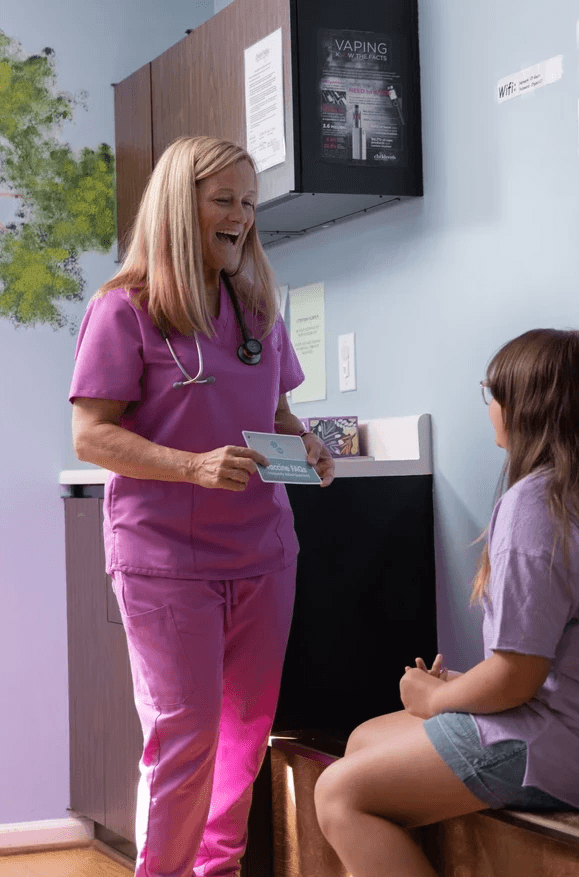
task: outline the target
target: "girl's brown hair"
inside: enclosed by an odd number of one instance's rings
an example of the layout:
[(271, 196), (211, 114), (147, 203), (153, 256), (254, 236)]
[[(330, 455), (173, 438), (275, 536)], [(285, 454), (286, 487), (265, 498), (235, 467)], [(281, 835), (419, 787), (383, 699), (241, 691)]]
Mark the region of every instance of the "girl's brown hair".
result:
[[(521, 335), (506, 344), (494, 355), (487, 369), (487, 380), (493, 397), (501, 407), (507, 436), (507, 455), (501, 483), (509, 488), (526, 476), (541, 469), (550, 471), (546, 497), (555, 530), (552, 558), (560, 538), (562, 543), (564, 560), (568, 565), (568, 542), (570, 525), (579, 523), (579, 332), (550, 329), (535, 329)], [(485, 544), (473, 586), (471, 602), (481, 602), (490, 575), (489, 547)]]
[[(206, 137), (181, 137), (171, 144), (161, 156), (146, 186), (133, 227), (125, 259), (118, 273), (95, 293), (100, 297), (115, 288), (125, 288), (139, 307), (146, 300), (149, 315), (155, 324), (165, 330), (174, 328), (186, 336), (195, 331), (211, 335), (213, 331), (205, 293), (204, 275), (197, 205), (196, 183), (240, 161), (248, 161), (257, 176), (254, 162), (245, 149), (229, 141)], [(235, 277), (234, 287), (237, 295), (255, 316), (260, 316), (263, 335), (267, 335), (275, 323), (278, 307), (273, 273), (263, 250), (254, 222), (245, 240), (241, 262)]]

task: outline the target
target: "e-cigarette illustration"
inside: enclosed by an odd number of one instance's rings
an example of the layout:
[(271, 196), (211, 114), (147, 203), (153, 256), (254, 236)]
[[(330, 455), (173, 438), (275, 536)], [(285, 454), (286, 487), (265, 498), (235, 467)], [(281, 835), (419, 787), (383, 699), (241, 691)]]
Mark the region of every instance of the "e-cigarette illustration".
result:
[(358, 104), (355, 103), (353, 115), (352, 138), (352, 159), (359, 160), (366, 160), (366, 134), (365, 129), (361, 127), (361, 111)]
[(400, 122), (403, 126), (405, 124), (401, 109), (399, 100), (393, 87), (388, 88), (388, 96), (392, 104), (397, 111)]

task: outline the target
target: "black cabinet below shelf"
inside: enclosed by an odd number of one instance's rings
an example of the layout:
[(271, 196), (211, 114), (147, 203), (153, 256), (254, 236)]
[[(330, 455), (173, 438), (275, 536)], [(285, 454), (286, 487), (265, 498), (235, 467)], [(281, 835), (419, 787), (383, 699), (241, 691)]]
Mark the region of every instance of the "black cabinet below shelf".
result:
[(417, 653), (434, 659), (437, 647), (432, 489), (432, 475), (337, 478), (329, 489), (317, 490), (287, 485), (300, 546), (295, 607), (273, 732), (292, 730), (311, 731), (345, 739), (358, 724), (376, 716), (401, 709), (398, 685), (406, 664), (413, 662)]

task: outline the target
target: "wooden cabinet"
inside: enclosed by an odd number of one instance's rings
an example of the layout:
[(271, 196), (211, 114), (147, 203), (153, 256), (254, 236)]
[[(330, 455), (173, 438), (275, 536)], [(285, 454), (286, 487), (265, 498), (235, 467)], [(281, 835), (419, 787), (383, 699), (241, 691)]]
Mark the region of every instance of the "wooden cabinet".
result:
[(116, 174), (117, 182), (117, 219), (119, 258), (124, 254), (127, 235), (131, 229), (145, 186), (154, 166), (151, 119), (151, 64), (146, 64), (115, 87)]
[(102, 535), (102, 498), (70, 498), (65, 500), (68, 620), (70, 737), (71, 753), (70, 780), (72, 809), (134, 843), (135, 798), (142, 743), (142, 733), (132, 694), (132, 682), (124, 629), (110, 580), (105, 571)]
[[(136, 73), (114, 87), (117, 161), (119, 242), (124, 239), (132, 223), (147, 176), (166, 147), (181, 135), (208, 135), (229, 139), (246, 146), (244, 50), (281, 27), (282, 35), (286, 161), (259, 174), (259, 201), (256, 220), (263, 245), (274, 243), (365, 210), (422, 194), (422, 164), (417, 0), (357, 0), (331, 0), (236, 0)], [(342, 34), (344, 44), (350, 34), (368, 35), (386, 34), (396, 80), (376, 79), (375, 94), (389, 102), (387, 84), (396, 81), (398, 93), (388, 105), (393, 127), (398, 125), (397, 116), (400, 111), (400, 152), (383, 156), (394, 161), (328, 160), (321, 149), (322, 127), (322, 33)], [(348, 104), (348, 120), (353, 111)]]
[[(153, 61), (151, 65), (151, 91), (153, 158), (154, 165), (166, 147), (180, 136), (189, 134), (221, 137), (246, 146), (246, 126), (244, 80), (244, 47), (250, 46), (278, 28), (282, 28), (284, 87), (286, 96), (292, 94), (290, 23), (290, 8), (287, 0), (237, 0)], [(260, 175), (260, 203), (267, 202), (279, 194), (293, 189), (295, 184), (293, 141), (290, 135), (287, 144), (288, 155), (284, 164), (270, 169)], [(285, 107), (286, 132), (293, 131), (293, 103), (287, 99)]]
[(106, 824), (105, 803), (104, 747), (104, 699), (107, 655), (103, 650), (106, 623), (106, 583), (103, 566), (102, 517), (102, 499), (66, 499), (65, 504), (68, 638), (71, 808), (101, 824)]
[[(103, 703), (104, 722), (103, 727), (103, 749), (105, 824), (108, 829), (134, 843), (136, 793), (139, 774), (138, 765), (142, 749), (142, 731), (133, 698), (133, 686), (125, 634), (116, 598), (112, 588), (110, 577), (106, 575), (106, 607), (107, 619), (105, 643), (106, 657), (105, 689)], [(100, 571), (104, 571), (104, 561)]]

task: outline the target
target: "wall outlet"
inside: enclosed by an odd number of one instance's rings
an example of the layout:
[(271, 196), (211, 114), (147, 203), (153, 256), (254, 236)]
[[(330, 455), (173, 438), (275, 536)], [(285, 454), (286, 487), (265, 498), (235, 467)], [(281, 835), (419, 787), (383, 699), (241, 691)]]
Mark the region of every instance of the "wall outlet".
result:
[(339, 372), (339, 386), (341, 392), (351, 391), (356, 389), (356, 373), (355, 350), (355, 333), (351, 333), (344, 335), (339, 335), (338, 340)]

